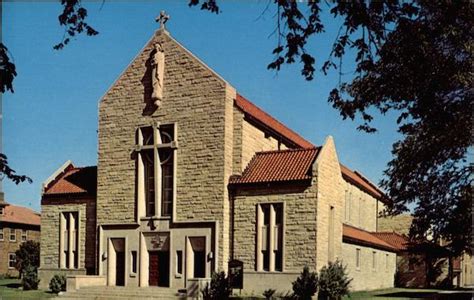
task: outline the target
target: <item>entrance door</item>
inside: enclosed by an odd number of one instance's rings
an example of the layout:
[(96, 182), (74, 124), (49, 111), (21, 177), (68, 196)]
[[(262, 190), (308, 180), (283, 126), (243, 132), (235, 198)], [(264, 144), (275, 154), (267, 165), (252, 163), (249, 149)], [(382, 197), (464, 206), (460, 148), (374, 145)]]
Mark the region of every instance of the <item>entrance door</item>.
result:
[(125, 252), (121, 251), (120, 252), (116, 252), (116, 286), (124, 286), (125, 282)]
[(169, 251), (149, 251), (149, 286), (158, 286), (169, 287)]

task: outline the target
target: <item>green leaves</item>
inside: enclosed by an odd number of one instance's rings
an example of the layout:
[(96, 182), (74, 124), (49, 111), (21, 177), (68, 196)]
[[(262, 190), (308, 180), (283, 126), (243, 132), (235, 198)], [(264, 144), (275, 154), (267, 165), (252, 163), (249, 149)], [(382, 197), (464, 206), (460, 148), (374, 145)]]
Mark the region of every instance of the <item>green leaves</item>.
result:
[(2, 43), (0, 43), (0, 92), (3, 93), (6, 91), (14, 92), (13, 85), (13, 80), (17, 75), (16, 71), (15, 64), (11, 62), (8, 50), (6, 46)]
[(65, 27), (65, 33), (62, 41), (54, 46), (53, 49), (57, 50), (61, 50), (70, 42), (70, 38), (74, 37), (79, 34), (83, 33), (85, 31), (88, 36), (93, 36), (99, 34), (96, 30), (85, 22), (87, 15), (87, 9), (83, 8), (80, 0), (61, 0), (61, 4), (63, 7), (63, 12), (58, 16), (59, 24)]

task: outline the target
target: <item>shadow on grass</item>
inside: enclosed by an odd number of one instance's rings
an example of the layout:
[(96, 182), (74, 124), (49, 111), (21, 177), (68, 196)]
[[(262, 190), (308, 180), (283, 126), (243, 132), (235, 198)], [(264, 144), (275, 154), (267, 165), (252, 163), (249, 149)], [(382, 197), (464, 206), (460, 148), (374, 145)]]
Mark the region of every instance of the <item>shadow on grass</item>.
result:
[(1, 286), (8, 288), (17, 289), (20, 287), (21, 287), (21, 283), (7, 283), (9, 284), (4, 284), (0, 285)]

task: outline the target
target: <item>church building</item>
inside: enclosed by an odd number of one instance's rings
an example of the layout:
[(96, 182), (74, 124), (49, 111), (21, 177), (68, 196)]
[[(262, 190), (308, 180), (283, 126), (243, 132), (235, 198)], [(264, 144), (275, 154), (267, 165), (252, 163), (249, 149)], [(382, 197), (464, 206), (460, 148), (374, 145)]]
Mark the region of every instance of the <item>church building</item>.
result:
[(334, 140), (329, 136), (320, 146), (311, 143), (255, 105), (178, 42), (163, 27), (156, 31), (141, 51), (99, 101), (98, 128), (98, 166), (79, 167), (68, 161), (44, 183), (42, 198), (41, 264), (39, 271), (42, 286), (47, 286), (53, 274), (68, 274), (68, 289), (96, 285), (139, 287), (157, 286), (190, 291), (198, 289), (210, 280), (212, 272), (229, 271), (229, 262), (243, 262), (243, 291), (256, 294), (270, 288), (283, 292), (291, 290), (291, 284), (306, 265), (315, 272), (332, 261), (341, 260), (353, 279), (351, 290), (362, 290), (393, 287), (396, 267), (396, 248), (376, 237), (378, 215), (388, 202), (383, 193), (360, 173), (347, 168), (339, 161)]

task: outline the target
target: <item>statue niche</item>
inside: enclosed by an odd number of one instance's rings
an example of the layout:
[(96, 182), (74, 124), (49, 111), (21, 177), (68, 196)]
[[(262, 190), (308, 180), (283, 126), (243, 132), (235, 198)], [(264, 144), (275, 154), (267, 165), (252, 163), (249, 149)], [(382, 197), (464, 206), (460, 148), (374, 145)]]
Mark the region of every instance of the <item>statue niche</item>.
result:
[(152, 93), (151, 98), (156, 107), (160, 107), (163, 96), (163, 90), (164, 68), (165, 59), (164, 55), (164, 51), (160, 43), (156, 43), (153, 50), (151, 60)]

